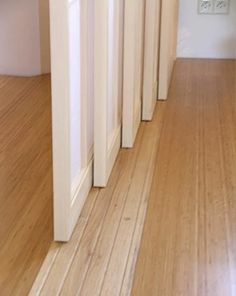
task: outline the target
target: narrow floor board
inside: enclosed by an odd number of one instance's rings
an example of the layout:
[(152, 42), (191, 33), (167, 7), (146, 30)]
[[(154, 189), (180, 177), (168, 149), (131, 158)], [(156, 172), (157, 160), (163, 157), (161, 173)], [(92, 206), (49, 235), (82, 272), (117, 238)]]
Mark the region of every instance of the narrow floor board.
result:
[(135, 274), (132, 295), (137, 296), (231, 296), (236, 296), (236, 62), (232, 60), (187, 60), (177, 60), (175, 68), (169, 99), (167, 103), (164, 123), (161, 135), (155, 170), (142, 241)]
[(137, 138), (134, 149), (128, 150), (121, 150), (106, 189), (93, 189), (88, 198), (79, 220), (71, 241), (67, 244), (52, 245), (46, 260), (31, 291), (31, 295), (117, 295), (121, 294), (126, 295), (131, 294), (132, 280), (145, 217), (146, 209), (154, 168), (157, 145), (160, 134), (165, 107), (165, 103), (158, 103), (153, 123), (142, 123)]
[(150, 123), (142, 123), (134, 150), (121, 150), (107, 187), (103, 189), (92, 189), (79, 220), (71, 241), (67, 244), (53, 244), (31, 291), (31, 295), (110, 295), (121, 295), (188, 296), (236, 296), (236, 289), (236, 128), (235, 108), (236, 104), (236, 88), (235, 61), (207, 60), (177, 60), (170, 92), (170, 98), (166, 103), (158, 103), (154, 121)]

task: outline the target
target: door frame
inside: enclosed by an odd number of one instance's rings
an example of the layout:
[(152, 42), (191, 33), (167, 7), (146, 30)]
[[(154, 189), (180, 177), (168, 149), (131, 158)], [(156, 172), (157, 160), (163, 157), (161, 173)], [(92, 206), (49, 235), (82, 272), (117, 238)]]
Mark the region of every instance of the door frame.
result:
[(147, 121), (152, 121), (153, 115), (158, 97), (158, 90), (159, 68), (159, 56), (160, 34), (161, 12), (161, 0), (155, 0), (157, 1), (150, 0), (146, 0), (145, 19), (145, 25), (144, 48), (144, 68), (143, 89), (142, 120)]
[(145, 0), (129, 0), (125, 1), (124, 14), (124, 58), (123, 93), (123, 107), (122, 130), (122, 148), (132, 148), (134, 144), (137, 132), (141, 122), (142, 104), (143, 74), (143, 64), (144, 44), (143, 40), (144, 36), (144, 8)]
[[(92, 160), (82, 163), (82, 168), (74, 180), (72, 180), (71, 171), (71, 112), (70, 108), (71, 96), (70, 89), (71, 75), (70, 70), (69, 21), (69, 7), (79, 2), (80, 8), (81, 16), (87, 14), (87, 0), (50, 0), (50, 17), (51, 51), (52, 100), (52, 123), (53, 145), (53, 198), (54, 204), (53, 208), (54, 224), (54, 240), (67, 242), (70, 238), (84, 204), (92, 185)], [(82, 109), (80, 116), (81, 122), (81, 130), (86, 131), (87, 124), (86, 113), (86, 88), (87, 90), (86, 76), (80, 75), (77, 78), (80, 86), (81, 109)], [(86, 17), (79, 18), (80, 34), (80, 49), (81, 71), (86, 71), (87, 35), (82, 33), (86, 26)], [(81, 141), (81, 152), (82, 156), (81, 159), (89, 159), (86, 150), (87, 141)], [(85, 133), (81, 132), (81, 139)]]
[[(106, 186), (112, 169), (121, 146), (121, 123), (113, 130), (111, 135), (108, 134), (108, 124), (109, 120), (108, 107), (109, 103), (108, 102), (112, 97), (113, 101), (119, 96), (120, 80), (120, 49), (123, 49), (120, 45), (121, 40), (120, 39), (120, 21), (123, 21), (119, 12), (122, 10), (122, 1), (114, 1), (113, 14), (114, 26), (112, 29), (109, 22), (111, 16), (109, 0), (95, 0), (94, 15), (95, 13), (95, 22), (94, 26), (95, 30), (94, 55), (94, 186), (99, 187), (104, 187)], [(113, 30), (114, 39), (110, 40), (110, 30)], [(114, 113), (117, 113), (118, 107), (114, 105), (115, 109)], [(114, 47), (114, 53), (112, 50), (112, 56), (110, 50)], [(110, 78), (113, 80), (111, 84)]]

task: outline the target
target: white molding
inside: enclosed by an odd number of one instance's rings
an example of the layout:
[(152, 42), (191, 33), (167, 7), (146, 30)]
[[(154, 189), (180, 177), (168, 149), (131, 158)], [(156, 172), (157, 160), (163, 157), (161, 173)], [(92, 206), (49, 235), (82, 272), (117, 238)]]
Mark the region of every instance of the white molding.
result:
[(89, 13), (88, 0), (80, 0), (81, 12), (81, 17), (80, 22), (81, 30), (80, 34), (81, 40), (81, 44), (80, 48), (81, 52), (81, 68), (82, 74), (80, 78), (81, 92), (81, 157), (82, 167), (86, 167), (89, 161), (90, 161), (88, 151), (88, 113), (88, 90), (89, 86), (88, 75), (88, 49), (89, 51), (88, 45), (89, 41), (88, 40), (89, 37), (88, 26)]
[(52, 82), (52, 106), (53, 150), (53, 161), (54, 207), (54, 240), (66, 241), (70, 238), (69, 227), (69, 221), (68, 217), (70, 212), (70, 152), (70, 101), (69, 54), (69, 36), (68, 13), (68, 2), (66, 1), (50, 0), (50, 19), (51, 41), (51, 60)]
[(141, 0), (130, 0), (125, 2), (125, 7), (124, 12), (125, 16), (124, 25), (125, 23), (124, 32), (124, 61), (123, 96), (122, 141), (122, 148), (131, 148), (133, 147), (138, 128), (141, 121), (142, 90), (143, 84), (142, 78), (143, 74), (143, 66), (144, 26), (144, 5), (145, 1)]
[[(51, 46), (52, 80), (52, 109), (53, 141), (53, 168), (54, 190), (54, 240), (67, 242), (70, 238), (85, 201), (92, 186), (93, 168), (91, 154), (89, 159), (87, 144), (87, 117), (86, 113), (87, 109), (88, 84), (87, 77), (87, 49), (88, 43), (87, 24), (87, 0), (81, 0), (71, 1), (65, 0), (50, 0)], [(80, 54), (80, 72), (84, 75), (78, 74), (76, 78), (80, 87), (80, 94), (82, 110), (80, 114), (81, 126), (81, 151), (77, 152), (81, 154), (82, 162), (80, 171), (73, 181), (72, 179), (71, 164), (71, 114), (70, 110), (71, 98), (70, 88), (71, 76), (70, 69), (71, 65), (70, 56), (70, 46), (69, 9), (73, 9), (73, 5), (77, 3), (80, 5), (80, 19), (77, 20), (80, 27)]]
[[(94, 62), (94, 186), (99, 187), (105, 187), (107, 183), (121, 144), (121, 123), (117, 122), (118, 105), (121, 86), (120, 79), (121, 69), (120, 59), (122, 47), (121, 48), (120, 43), (124, 38), (120, 38), (123, 31), (121, 28), (121, 21), (123, 24), (123, 1), (114, 1), (112, 10), (113, 16), (112, 20), (114, 23), (110, 24), (110, 6), (111, 4), (109, 0), (95, 0), (94, 13), (95, 13), (94, 22), (95, 33), (94, 52), (95, 61)], [(108, 118), (109, 107), (108, 100), (111, 100), (114, 108), (114, 114), (112, 132), (108, 132), (109, 116)]]
[(94, 0), (94, 30), (95, 28), (94, 36), (95, 40), (94, 41), (94, 186), (102, 187), (106, 185), (107, 179), (107, 112), (108, 90), (108, 67), (109, 63), (108, 56), (108, 42), (109, 34), (108, 30), (109, 20), (109, 0)]
[(155, 107), (158, 96), (157, 93), (157, 87), (159, 56), (159, 49), (160, 27), (160, 11), (161, 5), (160, 0), (152, 1), (154, 0), (146, 0), (145, 21), (145, 32), (144, 55), (144, 70), (143, 93), (142, 118), (142, 120), (148, 121), (152, 120)]
[(124, 31), (124, 73), (123, 78), (124, 76), (123, 89), (123, 111), (122, 142), (122, 147), (127, 148), (131, 148), (133, 145), (133, 122), (134, 114), (133, 116), (134, 108), (134, 104), (133, 100), (134, 96), (135, 80), (135, 53), (134, 55), (135, 47), (135, 14), (136, 16), (135, 9), (135, 1), (131, 0), (129, 1), (125, 1), (124, 16), (124, 24), (125, 22)]
[(88, 0), (76, 0), (80, 2), (80, 41), (81, 63), (80, 88), (81, 110), (81, 158), (82, 170), (78, 174), (74, 181), (73, 181), (71, 193), (70, 219), (70, 233), (72, 233), (78, 219), (87, 197), (91, 189), (93, 181), (93, 151), (90, 149), (88, 152), (88, 132), (87, 123), (88, 119), (87, 112), (88, 104), (87, 100), (88, 96), (88, 89), (89, 85), (88, 76), (88, 40), (89, 36), (88, 27)]

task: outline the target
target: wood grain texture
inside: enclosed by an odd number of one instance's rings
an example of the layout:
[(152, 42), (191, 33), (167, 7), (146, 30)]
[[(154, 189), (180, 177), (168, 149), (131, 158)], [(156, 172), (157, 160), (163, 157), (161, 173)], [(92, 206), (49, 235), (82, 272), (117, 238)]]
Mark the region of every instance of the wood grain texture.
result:
[(224, 296), (236, 296), (236, 146), (236, 62), (232, 60), (178, 60), (176, 64), (161, 137), (152, 187), (142, 241), (135, 276), (132, 295), (179, 296)]
[(23, 78), (0, 76), (0, 173), (0, 263), (0, 295), (27, 295), (46, 255), (52, 239), (52, 172), (51, 149), (51, 111), (50, 78), (49, 74), (38, 77)]
[(155, 116), (155, 120), (151, 123), (142, 123), (137, 138), (134, 149), (130, 150), (121, 150), (106, 189), (92, 189), (81, 215), (71, 241), (67, 244), (57, 246), (53, 243), (46, 260), (31, 291), (31, 295), (120, 295), (130, 295), (134, 270), (143, 227), (147, 204), (154, 168), (157, 145), (159, 139), (165, 107), (164, 103), (159, 103)]

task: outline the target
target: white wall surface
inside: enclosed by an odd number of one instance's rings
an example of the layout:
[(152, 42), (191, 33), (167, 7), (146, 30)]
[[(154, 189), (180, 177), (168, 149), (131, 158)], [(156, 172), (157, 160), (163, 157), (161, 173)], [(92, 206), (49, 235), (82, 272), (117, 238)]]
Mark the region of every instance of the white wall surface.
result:
[[(49, 38), (45, 37), (50, 35), (48, 34), (49, 28), (45, 26), (49, 20), (45, 20), (44, 25), (40, 22), (40, 16), (46, 16), (47, 12), (41, 9), (48, 9), (47, 2), (48, 0), (5, 0), (0, 2), (0, 74), (29, 76), (33, 75), (37, 75), (50, 70), (49, 61), (47, 61), (47, 65), (45, 65), (45, 61), (42, 61), (42, 57), (49, 57)], [(40, 28), (44, 28), (45, 32), (40, 32)], [(44, 53), (40, 53), (42, 49)]]
[(80, 46), (80, 2), (81, 1), (77, 0), (70, 3), (69, 8), (69, 49), (70, 76), (70, 101), (71, 105), (70, 112), (70, 117), (71, 148), (71, 175), (72, 183), (77, 178), (81, 171), (81, 153), (79, 153), (81, 149), (81, 98), (80, 96), (81, 92), (80, 77), (81, 73)]
[(199, 15), (197, 10), (198, 6), (198, 0), (180, 0), (179, 21), (177, 57), (205, 58), (236, 58), (236, 0), (231, 0), (230, 11), (230, 15)]

